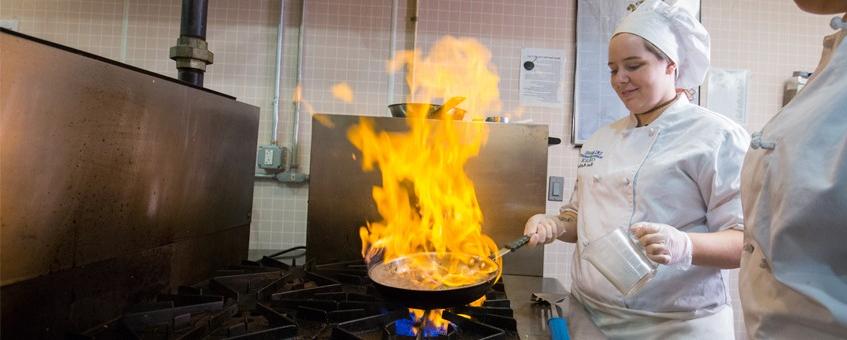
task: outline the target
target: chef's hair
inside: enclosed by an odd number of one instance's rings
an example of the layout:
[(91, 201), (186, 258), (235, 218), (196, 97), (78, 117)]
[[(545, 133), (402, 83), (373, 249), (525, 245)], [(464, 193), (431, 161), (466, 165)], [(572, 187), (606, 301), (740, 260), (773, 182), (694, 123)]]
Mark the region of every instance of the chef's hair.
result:
[[(674, 64), (676, 63), (671, 59), (666, 54), (653, 44), (649, 41), (647, 39), (641, 38), (647, 51), (656, 56), (659, 61), (666, 61), (670, 64), (672, 64), (676, 66), (674, 70), (675, 74), (673, 75), (675, 80), (678, 76), (679, 66)], [(690, 100), (692, 97), (690, 93), (686, 93)]]
[(644, 42), (644, 44), (645, 48), (652, 54), (657, 57), (658, 60), (663, 61), (667, 61), (671, 63), (675, 63), (666, 54), (653, 44), (649, 41), (643, 38), (640, 39)]

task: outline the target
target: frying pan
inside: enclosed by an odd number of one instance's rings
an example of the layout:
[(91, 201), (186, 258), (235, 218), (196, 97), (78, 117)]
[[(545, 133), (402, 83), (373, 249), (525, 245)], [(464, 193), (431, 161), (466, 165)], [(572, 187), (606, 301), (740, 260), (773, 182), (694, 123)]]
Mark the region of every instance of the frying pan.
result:
[(459, 256), (448, 253), (439, 255), (433, 252), (414, 253), (383, 262), (380, 255), (373, 257), (369, 263), (368, 274), (378, 291), (387, 299), (405, 307), (425, 310), (449, 308), (463, 306), (479, 299), (492, 287), (499, 277), (502, 270), (495, 260), (497, 257), (521, 247), (528, 241), (529, 237), (523, 237), (506, 245), (504, 249), (495, 254), (490, 258), (476, 257), (478, 269), (490, 273), (483, 276), (474, 282), (456, 287), (428, 289), (414, 284), (405, 276), (398, 273), (409, 267), (406, 265), (411, 262), (449, 263), (453, 256)]
[(427, 310), (438, 308), (446, 308), (466, 305), (482, 297), (485, 293), (496, 281), (499, 276), (501, 269), (494, 261), (488, 258), (480, 258), (481, 266), (487, 270), (493, 270), (489, 274), (470, 284), (457, 287), (430, 289), (418, 287), (410, 282), (407, 277), (398, 274), (398, 268), (406, 268), (408, 263), (422, 261), (437, 263), (448, 263), (454, 255), (449, 253), (440, 255), (429, 252), (421, 252), (407, 255), (385, 262), (375, 258), (370, 261), (368, 274), (378, 291), (387, 299), (406, 307)]

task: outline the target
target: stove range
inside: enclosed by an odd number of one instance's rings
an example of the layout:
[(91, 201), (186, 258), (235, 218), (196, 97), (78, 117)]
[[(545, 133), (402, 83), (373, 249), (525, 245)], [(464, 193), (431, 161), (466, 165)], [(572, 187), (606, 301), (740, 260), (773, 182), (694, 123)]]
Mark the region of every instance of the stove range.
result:
[[(414, 322), (407, 308), (382, 299), (367, 276), (366, 266), (361, 261), (304, 266), (290, 265), (268, 256), (257, 261), (243, 261), (241, 265), (216, 271), (211, 278), (192, 286), (179, 287), (175, 294), (161, 295), (152, 301), (139, 304), (130, 308), (119, 318), (70, 337), (74, 339), (415, 339), (410, 329)], [(486, 300), (480, 307), (464, 306), (443, 311), (442, 318), (450, 322), (445, 334), (422, 334), (425, 339), (518, 339), (517, 324), (502, 282), (498, 282), (486, 294)]]

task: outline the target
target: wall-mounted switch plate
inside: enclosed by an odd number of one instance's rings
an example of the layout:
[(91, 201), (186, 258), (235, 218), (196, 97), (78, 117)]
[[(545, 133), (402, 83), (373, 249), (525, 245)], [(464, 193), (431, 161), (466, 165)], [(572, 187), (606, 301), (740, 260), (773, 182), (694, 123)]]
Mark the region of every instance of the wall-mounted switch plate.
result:
[(563, 201), (563, 192), (564, 178), (556, 176), (550, 176), (548, 184), (548, 201)]

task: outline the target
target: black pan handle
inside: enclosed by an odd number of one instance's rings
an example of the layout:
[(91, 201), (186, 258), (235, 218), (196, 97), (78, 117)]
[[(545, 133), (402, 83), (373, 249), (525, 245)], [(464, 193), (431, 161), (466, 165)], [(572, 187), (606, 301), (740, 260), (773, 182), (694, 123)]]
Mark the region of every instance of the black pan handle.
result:
[(503, 246), (513, 251), (517, 249), (520, 248), (528, 243), (531, 237), (532, 236), (526, 235), (525, 235), (520, 238), (512, 241)]

